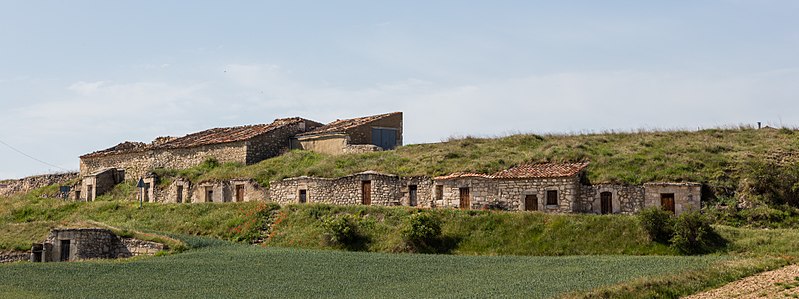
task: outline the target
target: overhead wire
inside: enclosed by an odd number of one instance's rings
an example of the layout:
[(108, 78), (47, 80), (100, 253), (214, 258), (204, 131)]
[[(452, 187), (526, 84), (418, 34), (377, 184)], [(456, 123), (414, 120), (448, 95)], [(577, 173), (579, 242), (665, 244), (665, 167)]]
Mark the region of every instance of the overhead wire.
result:
[(14, 151), (31, 159), (38, 162), (48, 166), (57, 168), (64, 171), (70, 171), (66, 169), (61, 167), (47, 162), (32, 156), (14, 147), (0, 139), (0, 144), (2, 144)]

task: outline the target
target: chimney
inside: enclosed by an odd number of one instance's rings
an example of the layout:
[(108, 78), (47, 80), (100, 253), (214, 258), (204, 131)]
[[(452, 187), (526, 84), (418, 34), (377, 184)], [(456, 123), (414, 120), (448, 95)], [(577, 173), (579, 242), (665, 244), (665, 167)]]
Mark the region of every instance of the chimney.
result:
[(757, 123), (758, 129), (761, 129), (761, 122), (758, 121)]

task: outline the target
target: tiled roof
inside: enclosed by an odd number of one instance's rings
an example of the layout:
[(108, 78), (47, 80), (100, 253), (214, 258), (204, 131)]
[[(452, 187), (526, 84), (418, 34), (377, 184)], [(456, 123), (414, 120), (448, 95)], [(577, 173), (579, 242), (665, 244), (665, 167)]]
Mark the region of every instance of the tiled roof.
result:
[(447, 175), (433, 178), (436, 180), (445, 180), (463, 178), (491, 178), (491, 176), (490, 175), (474, 173), (458, 172)]
[(152, 149), (166, 149), (187, 148), (205, 145), (218, 144), (243, 141), (271, 131), (284, 126), (298, 123), (304, 121), (301, 117), (278, 119), (269, 124), (265, 124), (211, 129), (187, 135), (183, 137), (173, 139), (163, 143), (147, 144), (139, 142), (125, 142), (113, 147), (82, 156), (81, 158), (105, 156), (124, 153), (141, 152)]
[(503, 170), (491, 176), (494, 178), (541, 178), (564, 177), (574, 176), (588, 166), (589, 162), (582, 162), (580, 163), (555, 163), (533, 164), (524, 164), (505, 170)]
[(219, 128), (211, 129), (187, 135), (183, 137), (172, 140), (156, 147), (157, 148), (185, 148), (205, 145), (227, 143), (247, 140), (262, 134), (284, 126), (298, 123), (304, 120), (301, 118), (286, 118), (284, 119), (278, 119), (269, 124), (252, 125), (226, 128)]
[(349, 129), (356, 127), (378, 120), (391, 116), (395, 115), (402, 114), (402, 112), (394, 112), (364, 117), (349, 119), (341, 120), (337, 120), (326, 125), (317, 128), (311, 131), (297, 135), (299, 136), (303, 136), (320, 134), (327, 133), (335, 133), (344, 132)]
[(486, 174), (468, 173), (454, 173), (449, 175), (436, 177), (435, 180), (445, 180), (461, 178), (480, 178), (499, 179), (522, 178), (550, 178), (574, 176), (584, 169), (590, 163), (586, 162), (579, 163), (552, 163), (530, 164), (524, 164), (501, 171), (491, 175)]

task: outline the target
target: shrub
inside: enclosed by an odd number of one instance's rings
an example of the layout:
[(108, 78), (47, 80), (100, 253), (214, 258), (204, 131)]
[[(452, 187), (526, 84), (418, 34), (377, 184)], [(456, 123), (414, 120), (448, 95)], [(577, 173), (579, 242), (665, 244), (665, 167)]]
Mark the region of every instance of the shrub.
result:
[(674, 234), (674, 218), (673, 214), (658, 207), (650, 207), (641, 211), (638, 215), (641, 224), (648, 234), (651, 240), (660, 243), (667, 244), (672, 238)]
[(674, 235), (671, 239), (672, 246), (683, 253), (690, 254), (705, 253), (710, 251), (719, 244), (720, 238), (710, 224), (710, 221), (698, 211), (686, 212), (677, 217), (674, 226)]
[(367, 240), (364, 236), (360, 234), (358, 227), (359, 220), (354, 216), (350, 214), (344, 214), (337, 216), (326, 216), (322, 218), (322, 227), (324, 228), (328, 241), (349, 250), (360, 250), (364, 249)]
[(417, 213), (415, 214), (411, 214), (406, 220), (401, 231), (401, 235), (405, 243), (409, 246), (412, 251), (419, 252), (436, 252), (436, 246), (439, 242), (441, 238), (441, 220), (427, 213)]

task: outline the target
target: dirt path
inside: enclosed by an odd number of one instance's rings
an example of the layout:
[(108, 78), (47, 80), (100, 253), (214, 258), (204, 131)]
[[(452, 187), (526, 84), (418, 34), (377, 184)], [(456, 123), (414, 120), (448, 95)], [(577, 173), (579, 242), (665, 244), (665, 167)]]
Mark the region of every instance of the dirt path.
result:
[(799, 298), (799, 265), (790, 265), (790, 266), (749, 277), (733, 282), (716, 289), (686, 297), (692, 299), (723, 298)]

